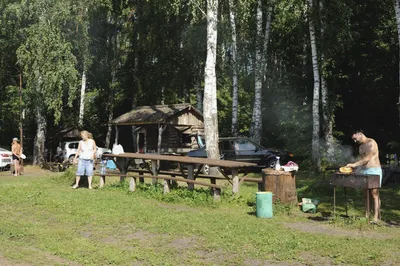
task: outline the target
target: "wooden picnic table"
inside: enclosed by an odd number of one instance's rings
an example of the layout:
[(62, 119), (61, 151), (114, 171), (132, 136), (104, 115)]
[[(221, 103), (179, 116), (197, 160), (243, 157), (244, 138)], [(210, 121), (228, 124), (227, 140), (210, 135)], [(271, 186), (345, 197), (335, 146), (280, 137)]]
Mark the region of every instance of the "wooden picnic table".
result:
[[(165, 177), (165, 180), (162, 176), (158, 177), (157, 162), (159, 161), (176, 162), (187, 166), (187, 171), (181, 171), (181, 175), (185, 176), (189, 189), (193, 189), (195, 183), (194, 181), (201, 171), (202, 167), (205, 165), (212, 167), (218, 167), (222, 175), (233, 185), (232, 191), (234, 194), (239, 192), (239, 182), (238, 169), (257, 166), (256, 164), (243, 162), (202, 158), (183, 156), (153, 154), (133, 153), (123, 153), (121, 154), (103, 154), (103, 158), (110, 158), (114, 160), (117, 166), (120, 171), (121, 175), (127, 176), (129, 166), (131, 161), (135, 159), (141, 159), (150, 172), (153, 178), (153, 183), (157, 183), (157, 179), (164, 179), (164, 193), (168, 193), (170, 189), (168, 179), (171, 180), (171, 178)], [(151, 169), (145, 161), (150, 159), (151, 163)], [(104, 179), (101, 185), (101, 187), (104, 183)]]

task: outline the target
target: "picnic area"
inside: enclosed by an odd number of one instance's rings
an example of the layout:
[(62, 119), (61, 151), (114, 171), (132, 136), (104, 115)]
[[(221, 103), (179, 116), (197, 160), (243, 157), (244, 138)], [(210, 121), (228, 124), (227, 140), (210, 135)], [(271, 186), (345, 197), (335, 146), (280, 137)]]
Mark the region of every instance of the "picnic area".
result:
[[(260, 219), (255, 216), (255, 193), (258, 189), (256, 183), (242, 183), (239, 195), (232, 196), (232, 189), (222, 189), (220, 201), (215, 201), (208, 188), (196, 186), (194, 190), (188, 190), (186, 182), (178, 182), (179, 186), (164, 195), (163, 184), (153, 185), (151, 179), (145, 179), (145, 183), (138, 183), (135, 193), (129, 191), (129, 178), (121, 183), (119, 176), (109, 177), (103, 188), (99, 190), (100, 178), (94, 178), (94, 190), (83, 188), (75, 190), (69, 188), (74, 178), (74, 166), (62, 173), (54, 173), (31, 166), (25, 166), (26, 175), (14, 177), (5, 172), (0, 172), (0, 210), (2, 218), (0, 222), (0, 265), (7, 265), (168, 265), (333, 265), (340, 264), (363, 265), (396, 265), (400, 263), (398, 248), (400, 244), (400, 213), (399, 209), (400, 195), (396, 186), (381, 189), (383, 223), (378, 225), (369, 225), (363, 215), (362, 193), (356, 190), (347, 191), (352, 200), (349, 206), (349, 217), (344, 217), (344, 206), (343, 197), (337, 196), (337, 216), (330, 217), (332, 210), (332, 188), (321, 175), (318, 182), (307, 172), (298, 172), (297, 177), (298, 198), (309, 196), (319, 197), (321, 201), (316, 214), (303, 213), (297, 206), (274, 203), (274, 217), (270, 219)], [(217, 184), (230, 187), (228, 180), (218, 180)]]

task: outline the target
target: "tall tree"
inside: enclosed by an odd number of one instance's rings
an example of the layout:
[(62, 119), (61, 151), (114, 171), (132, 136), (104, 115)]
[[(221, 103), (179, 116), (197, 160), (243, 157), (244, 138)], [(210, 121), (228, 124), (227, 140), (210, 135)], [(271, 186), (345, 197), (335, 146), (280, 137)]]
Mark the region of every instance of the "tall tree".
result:
[(231, 53), (232, 58), (231, 62), (232, 68), (232, 123), (231, 130), (232, 136), (237, 136), (238, 134), (238, 78), (237, 55), (237, 44), (236, 21), (236, 12), (235, 7), (234, 0), (229, 0), (229, 14), (231, 30), (231, 36), (232, 42), (231, 49)]
[(309, 31), (311, 47), (312, 59), (313, 75), (314, 79), (312, 112), (313, 116), (312, 145), (312, 158), (318, 170), (321, 165), (320, 150), (319, 138), (320, 130), (320, 115), (319, 111), (320, 93), (320, 78), (317, 49), (315, 31), (315, 23), (313, 13), (314, 9), (313, 0), (308, 0), (309, 14)]
[(399, 52), (398, 59), (398, 78), (399, 84), (397, 84), (399, 91), (398, 96), (399, 98), (397, 104), (399, 114), (398, 119), (399, 119), (398, 122), (400, 128), (400, 1), (398, 0), (394, 0), (394, 7), (396, 19), (398, 43), (398, 54)]
[[(219, 136), (218, 131), (218, 119), (217, 96), (216, 67), (217, 49), (217, 32), (218, 4), (218, 0), (207, 0), (207, 55), (205, 69), (205, 76), (204, 99), (203, 106), (204, 104), (204, 112), (203, 110), (205, 135), (207, 148), (207, 158), (220, 159), (220, 155), (218, 145), (218, 140)], [(212, 174), (217, 169), (209, 169)]]
[[(327, 158), (328, 162), (333, 163), (335, 162), (335, 152), (333, 132), (333, 117), (331, 109), (329, 103), (329, 97), (328, 86), (325, 75), (326, 75), (326, 66), (324, 48), (322, 48), (321, 51), (320, 61), (321, 65), (321, 99), (323, 119), (323, 124), (322, 128), (325, 141), (327, 154)], [(319, 3), (320, 25), (320, 36), (323, 43), (324, 41), (325, 24), (323, 18), (324, 9), (323, 0), (320, 0)]]
[(63, 100), (65, 92), (67, 92), (68, 98), (68, 104), (71, 105), (75, 95), (77, 80), (76, 59), (72, 52), (72, 47), (70, 43), (65, 40), (59, 24), (53, 19), (58, 12), (62, 14), (57, 17), (60, 19), (68, 17), (69, 10), (63, 5), (58, 6), (48, 1), (44, 1), (44, 3), (39, 3), (32, 11), (31, 17), (37, 21), (28, 27), (25, 31), (27, 38), (24, 44), (19, 47), (17, 52), (19, 63), (23, 69), (24, 74), (29, 92), (35, 112), (35, 118), (37, 126), (33, 152), (33, 164), (40, 164), (45, 158), (45, 146), (47, 123), (47, 113), (54, 112), (54, 117), (56, 124), (60, 119), (63, 107)]
[(262, 91), (263, 69), (262, 59), (263, 45), (262, 39), (263, 34), (262, 27), (263, 20), (262, 17), (262, 0), (257, 0), (256, 19), (256, 43), (254, 69), (254, 76), (255, 80), (254, 91), (255, 89), (254, 97), (254, 101), (252, 118), (252, 122), (250, 132), (252, 138), (256, 143), (261, 143), (262, 127)]

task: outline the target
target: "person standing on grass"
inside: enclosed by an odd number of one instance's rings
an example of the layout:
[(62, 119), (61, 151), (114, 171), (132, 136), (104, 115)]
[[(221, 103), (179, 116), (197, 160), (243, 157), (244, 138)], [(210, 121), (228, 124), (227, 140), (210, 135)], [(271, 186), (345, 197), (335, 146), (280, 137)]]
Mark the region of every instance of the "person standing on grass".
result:
[[(82, 140), (79, 142), (78, 149), (75, 155), (74, 160), (74, 164), (78, 163), (76, 175), (76, 180), (75, 184), (71, 187), (75, 189), (78, 188), (80, 179), (81, 176), (86, 174), (88, 178), (88, 188), (92, 190), (92, 180), (94, 165), (94, 161), (96, 158), (96, 153), (97, 147), (95, 142), (91, 133), (85, 130), (81, 132), (81, 136)], [(79, 156), (79, 161), (78, 159)]]
[[(362, 130), (358, 130), (352, 135), (352, 139), (359, 144), (359, 152), (361, 159), (356, 162), (345, 165), (352, 168), (361, 167), (361, 173), (365, 174), (378, 175), (380, 176), (380, 187), (382, 184), (382, 171), (380, 162), (379, 157), (379, 153), (378, 146), (375, 140), (371, 138), (365, 136)], [(379, 212), (381, 203), (380, 201), (378, 189), (371, 189), (371, 194), (373, 198), (374, 202), (374, 216), (373, 221), (376, 222), (378, 221)], [(365, 191), (368, 193), (368, 190)], [(367, 197), (364, 198), (367, 199)]]
[(19, 169), (20, 171), (20, 157), (22, 152), (21, 150), (21, 146), (19, 143), (19, 142), (18, 138), (13, 138), (12, 141), (11, 148), (12, 152), (12, 156), (14, 167), (14, 176), (18, 176), (20, 174)]

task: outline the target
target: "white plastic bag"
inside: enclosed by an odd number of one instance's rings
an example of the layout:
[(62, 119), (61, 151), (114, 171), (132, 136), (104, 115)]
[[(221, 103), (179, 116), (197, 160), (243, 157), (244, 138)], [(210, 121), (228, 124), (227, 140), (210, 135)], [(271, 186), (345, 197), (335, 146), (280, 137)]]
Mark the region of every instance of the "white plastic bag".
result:
[(113, 155), (114, 154), (120, 154), (124, 153), (124, 150), (121, 144), (115, 144), (114, 142), (112, 150)]

